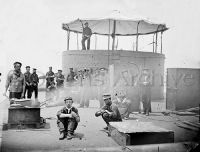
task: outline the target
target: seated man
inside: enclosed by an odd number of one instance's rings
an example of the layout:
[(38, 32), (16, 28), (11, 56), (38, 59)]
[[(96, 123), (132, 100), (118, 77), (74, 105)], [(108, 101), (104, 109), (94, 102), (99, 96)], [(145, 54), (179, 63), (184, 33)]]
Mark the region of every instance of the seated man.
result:
[(103, 95), (103, 99), (105, 103), (105, 105), (100, 109), (102, 110), (97, 111), (95, 114), (96, 118), (97, 117), (101, 115), (104, 121), (105, 121), (107, 125), (108, 126), (103, 129), (109, 130), (108, 129), (109, 122), (120, 121), (122, 121), (121, 116), (118, 109), (116, 105), (112, 105), (111, 96), (110, 94), (105, 94)]
[(129, 116), (132, 111), (131, 106), (131, 100), (127, 99), (125, 95), (126, 94), (120, 93), (122, 94), (117, 94), (116, 92), (115, 96), (116, 98), (113, 102), (113, 104), (116, 104), (119, 109), (121, 115), (123, 119), (127, 119), (125, 120), (129, 119)]
[(57, 123), (59, 130), (60, 134), (60, 138), (58, 139), (63, 140), (65, 137), (67, 133), (67, 138), (68, 140), (72, 139), (74, 132), (74, 131), (77, 127), (78, 126), (78, 122), (80, 122), (80, 118), (78, 113), (78, 109), (72, 106), (73, 102), (72, 98), (70, 97), (68, 97), (64, 99), (65, 103), (65, 105), (61, 110), (57, 112), (57, 119), (58, 117)]

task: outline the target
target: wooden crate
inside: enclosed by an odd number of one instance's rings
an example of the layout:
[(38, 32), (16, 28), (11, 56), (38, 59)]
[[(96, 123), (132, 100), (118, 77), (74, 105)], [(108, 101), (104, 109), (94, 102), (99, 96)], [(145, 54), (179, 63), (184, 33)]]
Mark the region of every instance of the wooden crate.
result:
[(153, 144), (168, 143), (173, 143), (174, 141), (174, 132), (170, 130), (165, 129), (154, 125), (150, 122), (139, 122), (135, 120), (130, 120), (132, 121), (118, 122), (111, 122), (110, 125), (109, 129), (111, 137), (120, 145), (122, 146), (131, 145)]
[(21, 126), (22, 128), (24, 127), (28, 127), (39, 128), (40, 122), (40, 108), (31, 108), (15, 107), (10, 107), (8, 110), (8, 128), (13, 128), (17, 127), (17, 128)]

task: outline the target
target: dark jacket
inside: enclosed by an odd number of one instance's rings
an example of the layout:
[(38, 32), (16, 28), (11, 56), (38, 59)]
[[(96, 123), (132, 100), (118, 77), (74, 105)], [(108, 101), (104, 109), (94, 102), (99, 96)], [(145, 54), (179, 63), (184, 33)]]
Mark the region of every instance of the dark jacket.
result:
[(36, 73), (32, 73), (30, 77), (30, 83), (31, 81), (32, 85), (37, 86), (39, 82), (39, 79), (37, 74)]

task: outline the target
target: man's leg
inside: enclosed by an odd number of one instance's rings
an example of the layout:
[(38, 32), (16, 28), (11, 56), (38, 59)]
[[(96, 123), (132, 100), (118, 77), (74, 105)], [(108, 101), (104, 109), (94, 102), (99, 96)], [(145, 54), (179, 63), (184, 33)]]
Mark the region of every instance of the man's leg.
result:
[(83, 37), (81, 43), (82, 41), (82, 50), (86, 50), (85, 43), (85, 42), (87, 38), (88, 37)]
[(38, 97), (38, 86), (35, 86), (35, 99), (39, 98)]
[(60, 139), (61, 140), (65, 138), (66, 129), (68, 124), (67, 119), (65, 118), (61, 118), (57, 120), (57, 126), (59, 130), (60, 134), (59, 140)]
[(29, 86), (25, 85), (24, 96), (25, 99), (26, 97), (26, 93), (28, 90), (27, 86), (28, 87)]
[(77, 123), (75, 120), (70, 120), (68, 121), (67, 134), (67, 139), (72, 139), (73, 137), (74, 131), (77, 127), (78, 124)]
[(90, 38), (88, 38), (87, 41), (87, 50), (90, 50)]
[(28, 96), (26, 97), (31, 98), (32, 94), (32, 87), (30, 85), (28, 88), (28, 93), (27, 91), (28, 95)]

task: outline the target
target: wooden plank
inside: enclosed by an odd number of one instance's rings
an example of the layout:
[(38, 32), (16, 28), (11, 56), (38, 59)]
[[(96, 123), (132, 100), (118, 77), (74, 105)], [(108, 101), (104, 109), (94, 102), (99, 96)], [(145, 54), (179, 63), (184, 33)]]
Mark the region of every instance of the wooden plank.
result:
[(140, 122), (136, 120), (126, 120), (128, 121), (120, 122), (110, 122), (110, 125), (117, 129), (120, 132), (125, 133), (129, 133), (146, 132), (169, 132), (171, 131), (154, 125), (153, 126), (152, 122)]

